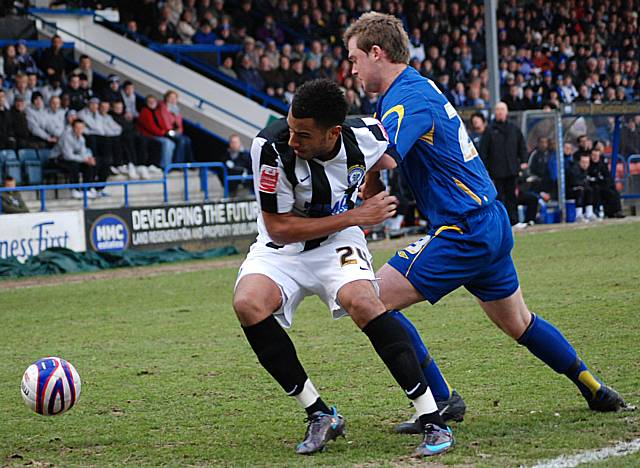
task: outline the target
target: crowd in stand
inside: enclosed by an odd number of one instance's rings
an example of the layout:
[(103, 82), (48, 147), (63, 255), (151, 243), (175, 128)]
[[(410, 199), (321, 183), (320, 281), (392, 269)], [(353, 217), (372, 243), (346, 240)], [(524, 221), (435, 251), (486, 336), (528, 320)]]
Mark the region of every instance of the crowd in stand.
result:
[[(283, 1), (168, 0), (135, 2), (120, 7), (121, 17), (129, 30), (145, 34), (155, 41), (167, 43), (237, 44), (244, 48), (237, 54), (225, 57), (220, 70), (288, 103), (300, 82), (322, 76), (338, 81), (345, 90), (353, 113), (369, 114), (377, 99), (365, 93), (357, 80), (351, 79), (341, 36), (350, 21), (366, 11), (373, 10), (394, 14), (404, 22), (411, 41), (411, 64), (424, 75), (434, 79), (456, 107), (486, 108), (489, 102), (488, 75), (486, 68), (483, 1), (463, 2), (319, 0)], [(626, 102), (640, 99), (639, 67), (640, 43), (638, 20), (640, 5), (637, 0), (622, 2), (618, 0), (572, 0), (561, 2), (547, 0), (519, 1), (499, 2), (498, 19), (499, 68), (502, 98), (512, 110), (539, 109), (545, 102), (556, 108), (562, 103), (581, 102)]]
[[(91, 60), (87, 55), (80, 56), (78, 66), (69, 66), (62, 52), (62, 39), (56, 35), (52, 40), (51, 47), (43, 51), (37, 59), (30, 54), (23, 40), (5, 47), (1, 67), (4, 73), (0, 75), (0, 149), (50, 149), (49, 166), (54, 166), (67, 175), (70, 183), (85, 182), (103, 182), (110, 178), (123, 176), (132, 179), (147, 179), (160, 176), (164, 167), (173, 162), (189, 162), (193, 160), (191, 141), (185, 134), (176, 91), (167, 91), (160, 100), (150, 94), (141, 109), (137, 109), (135, 85), (129, 81), (122, 83), (117, 75), (109, 75), (103, 88), (95, 83)], [(89, 190), (89, 197), (105, 196), (106, 192), (98, 188)], [(82, 198), (83, 194), (78, 190), (72, 190), (72, 197)]]

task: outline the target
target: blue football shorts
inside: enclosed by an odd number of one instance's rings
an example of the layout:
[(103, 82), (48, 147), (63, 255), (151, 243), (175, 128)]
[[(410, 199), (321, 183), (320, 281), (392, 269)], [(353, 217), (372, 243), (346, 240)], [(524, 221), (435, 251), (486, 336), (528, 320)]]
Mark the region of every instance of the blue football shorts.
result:
[(399, 251), (387, 263), (404, 275), (410, 282), (432, 305), (449, 293), (462, 286), (484, 302), (507, 298), (515, 292), (519, 285), (517, 273), (510, 254), (514, 244), (509, 218), (505, 208), (501, 202), (496, 201), (469, 214), (462, 222), (432, 229), (428, 235)]

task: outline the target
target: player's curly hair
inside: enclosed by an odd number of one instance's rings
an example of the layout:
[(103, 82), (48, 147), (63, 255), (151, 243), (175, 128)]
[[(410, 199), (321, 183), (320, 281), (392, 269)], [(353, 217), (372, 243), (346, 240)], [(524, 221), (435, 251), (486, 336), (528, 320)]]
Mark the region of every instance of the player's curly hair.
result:
[(291, 107), (291, 112), (294, 118), (298, 119), (311, 118), (320, 126), (324, 128), (328, 128), (342, 124), (346, 117), (348, 105), (343, 92), (335, 82), (327, 79), (318, 79), (306, 82), (296, 91)]

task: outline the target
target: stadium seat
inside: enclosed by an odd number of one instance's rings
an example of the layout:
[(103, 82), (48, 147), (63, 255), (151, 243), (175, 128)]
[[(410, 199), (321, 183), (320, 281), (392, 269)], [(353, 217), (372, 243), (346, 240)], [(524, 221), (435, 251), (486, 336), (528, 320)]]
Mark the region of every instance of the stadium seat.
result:
[(14, 150), (10, 149), (0, 150), (0, 166), (2, 166), (4, 170), (4, 176), (8, 176), (12, 177), (16, 180), (16, 184), (21, 184), (22, 180), (21, 165)]
[(25, 176), (25, 184), (32, 185), (37, 185), (42, 183), (42, 165), (38, 154), (35, 149), (20, 149), (18, 152), (18, 158), (22, 166), (22, 171)]

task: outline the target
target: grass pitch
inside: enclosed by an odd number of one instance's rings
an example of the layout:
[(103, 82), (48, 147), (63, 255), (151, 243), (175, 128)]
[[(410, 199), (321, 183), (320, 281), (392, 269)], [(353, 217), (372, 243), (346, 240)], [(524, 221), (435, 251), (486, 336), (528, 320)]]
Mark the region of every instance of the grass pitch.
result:
[[(348, 437), (330, 444), (326, 452), (310, 457), (296, 456), (293, 450), (305, 432), (304, 413), (286, 396), (259, 365), (235, 319), (230, 304), (236, 269), (225, 268), (187, 273), (169, 273), (146, 278), (144, 268), (137, 277), (0, 291), (0, 461), (6, 465), (102, 466), (106, 465), (179, 466), (270, 466), (325, 465), (391, 466), (422, 463), (408, 457), (420, 438), (392, 433), (392, 424), (410, 415), (408, 403), (364, 336), (348, 318), (333, 322), (320, 300), (308, 298), (299, 311), (291, 334), (304, 365), (326, 401), (337, 406), (347, 419)], [(423, 463), (474, 466), (516, 466), (640, 438), (640, 413), (596, 414), (589, 411), (572, 383), (550, 370), (500, 332), (486, 319), (469, 294), (460, 290), (434, 306), (418, 305), (408, 311), (450, 382), (461, 392), (469, 408), (464, 422), (454, 426), (457, 442), (454, 451)], [(592, 370), (621, 392), (630, 403), (640, 403), (640, 222), (517, 236), (514, 255), (529, 308), (555, 323), (571, 340)], [(24, 407), (18, 390), (22, 373), (33, 360), (50, 355), (60, 355), (74, 364), (82, 377), (82, 394), (76, 408), (58, 417), (41, 417)], [(640, 454), (635, 454), (609, 461), (614, 466), (639, 466)], [(375, 257), (379, 267), (393, 252), (377, 250)]]

